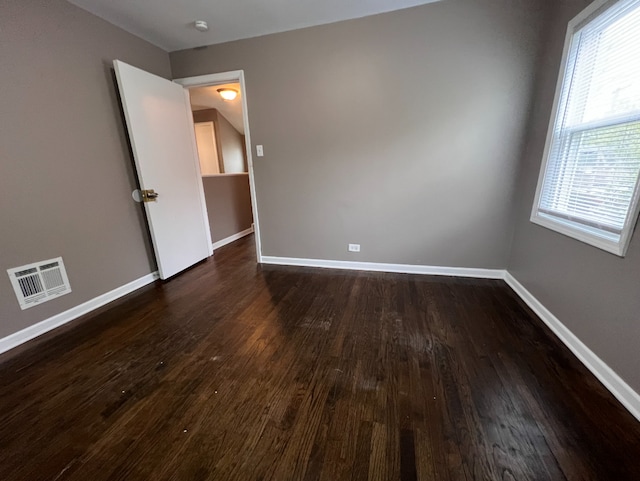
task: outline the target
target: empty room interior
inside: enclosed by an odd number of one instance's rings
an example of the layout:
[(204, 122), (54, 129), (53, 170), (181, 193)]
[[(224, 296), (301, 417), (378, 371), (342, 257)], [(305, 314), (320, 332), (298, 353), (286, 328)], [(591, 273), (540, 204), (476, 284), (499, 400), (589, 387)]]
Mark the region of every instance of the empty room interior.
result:
[(374, 0), (303, 2), (292, 0), (0, 0), (0, 271), (0, 353), (0, 479), (7, 481), (166, 480), (320, 481), (515, 480), (640, 480), (640, 232), (636, 232), (640, 203), (640, 0)]

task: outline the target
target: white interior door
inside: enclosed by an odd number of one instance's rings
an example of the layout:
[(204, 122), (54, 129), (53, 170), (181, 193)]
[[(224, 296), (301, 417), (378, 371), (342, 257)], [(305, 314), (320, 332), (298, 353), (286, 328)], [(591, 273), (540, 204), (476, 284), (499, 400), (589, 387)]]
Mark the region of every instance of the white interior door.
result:
[(160, 277), (166, 279), (207, 257), (211, 254), (211, 240), (196, 149), (191, 109), (183, 87), (172, 82), (116, 60), (114, 66), (141, 188), (146, 191), (153, 190), (158, 194), (154, 201), (144, 202)]
[(208, 175), (221, 174), (220, 169), (215, 134), (215, 130), (213, 122), (199, 122), (195, 124), (195, 131), (198, 155), (200, 160), (201, 174), (204, 175)]

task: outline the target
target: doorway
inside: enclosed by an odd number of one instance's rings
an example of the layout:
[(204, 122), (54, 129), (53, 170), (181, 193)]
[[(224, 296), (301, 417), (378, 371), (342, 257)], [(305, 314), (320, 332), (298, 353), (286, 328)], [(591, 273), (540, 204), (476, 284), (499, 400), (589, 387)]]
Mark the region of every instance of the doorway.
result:
[[(253, 163), (247, 108), (247, 98), (243, 70), (173, 80), (188, 90), (192, 109), (198, 152), (200, 159), (202, 180), (212, 238), (212, 245), (214, 249), (254, 232), (257, 258), (257, 262), (262, 262), (259, 221), (257, 209)], [(236, 96), (231, 100), (224, 100), (222, 96), (223, 90), (235, 92)]]

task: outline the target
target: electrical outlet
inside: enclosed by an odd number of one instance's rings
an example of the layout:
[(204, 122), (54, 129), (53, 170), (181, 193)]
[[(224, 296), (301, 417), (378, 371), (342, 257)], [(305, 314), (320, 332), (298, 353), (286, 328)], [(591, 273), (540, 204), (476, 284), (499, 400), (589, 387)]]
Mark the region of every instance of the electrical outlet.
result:
[(259, 157), (263, 157), (264, 153), (263, 149), (263, 145), (256, 145), (256, 155)]
[(348, 251), (351, 252), (360, 252), (360, 244), (348, 244)]

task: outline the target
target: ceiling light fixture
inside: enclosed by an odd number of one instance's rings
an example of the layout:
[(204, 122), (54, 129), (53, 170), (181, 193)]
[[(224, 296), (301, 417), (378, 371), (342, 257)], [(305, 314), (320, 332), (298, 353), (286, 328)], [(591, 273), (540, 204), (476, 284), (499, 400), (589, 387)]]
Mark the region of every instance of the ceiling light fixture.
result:
[(233, 100), (237, 97), (238, 93), (238, 91), (233, 89), (225, 88), (219, 88), (221, 89), (217, 89), (217, 91), (224, 100), (229, 101)]
[(197, 30), (201, 32), (205, 32), (209, 30), (208, 23), (205, 21), (201, 20), (198, 20), (194, 21), (194, 26)]

